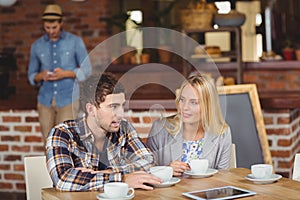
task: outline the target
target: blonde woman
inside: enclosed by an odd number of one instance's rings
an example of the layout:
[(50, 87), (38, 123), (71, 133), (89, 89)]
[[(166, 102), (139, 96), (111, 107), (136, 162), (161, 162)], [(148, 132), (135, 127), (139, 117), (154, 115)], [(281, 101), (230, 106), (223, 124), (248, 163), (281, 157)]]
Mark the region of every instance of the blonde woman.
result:
[(195, 74), (184, 81), (176, 95), (177, 114), (169, 117), (163, 118), (154, 122), (150, 131), (147, 143), (148, 147), (152, 150), (156, 157), (157, 161), (157, 165), (168, 165), (172, 167), (174, 172), (173, 176), (181, 176), (185, 171), (190, 169), (188, 164), (190, 160), (198, 158), (205, 158), (209, 160), (209, 168), (220, 169), (225, 168), (229, 168), (230, 154), (230, 148), (232, 141), (230, 128), (225, 121), (222, 114), (217, 91), (212, 79), (205, 75)]

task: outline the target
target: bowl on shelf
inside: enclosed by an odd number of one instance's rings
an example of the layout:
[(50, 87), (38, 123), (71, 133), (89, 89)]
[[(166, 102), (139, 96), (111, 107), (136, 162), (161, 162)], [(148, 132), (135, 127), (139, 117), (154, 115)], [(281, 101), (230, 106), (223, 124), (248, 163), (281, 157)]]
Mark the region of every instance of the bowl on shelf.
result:
[(246, 18), (245, 14), (239, 12), (235, 10), (231, 10), (228, 14), (214, 14), (214, 20), (213, 20), (215, 24), (219, 25), (220, 27), (227, 26), (239, 26), (243, 25), (246, 19)]

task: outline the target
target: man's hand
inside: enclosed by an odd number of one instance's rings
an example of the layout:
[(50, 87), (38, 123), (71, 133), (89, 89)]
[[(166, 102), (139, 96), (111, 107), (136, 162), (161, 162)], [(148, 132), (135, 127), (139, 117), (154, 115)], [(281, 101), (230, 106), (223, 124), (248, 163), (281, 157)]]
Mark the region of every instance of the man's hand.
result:
[(66, 78), (75, 78), (76, 76), (74, 72), (74, 71), (63, 70), (62, 68), (56, 68), (52, 71), (54, 72), (48, 76), (47, 79), (49, 81), (54, 81)]
[(129, 186), (129, 187), (145, 189), (146, 190), (153, 190), (153, 187), (149, 186), (150, 185), (157, 185), (162, 183), (162, 180), (159, 178), (153, 175), (143, 171), (137, 171), (139, 172), (134, 172), (129, 174), (125, 174), (124, 177), (125, 177), (124, 182), (126, 182)]

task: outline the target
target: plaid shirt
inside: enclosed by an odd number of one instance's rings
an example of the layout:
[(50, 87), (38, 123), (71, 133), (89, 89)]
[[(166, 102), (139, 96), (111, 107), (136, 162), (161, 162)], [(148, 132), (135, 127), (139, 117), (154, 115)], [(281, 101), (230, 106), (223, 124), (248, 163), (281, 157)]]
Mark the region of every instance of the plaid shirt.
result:
[[(132, 125), (127, 121), (123, 119), (119, 131), (114, 133), (107, 133), (106, 137), (107, 141), (107, 168), (112, 170), (114, 172), (109, 174), (100, 172), (98, 168), (100, 164), (100, 153), (94, 144), (94, 138), (92, 133), (86, 123), (86, 118), (84, 117), (79, 119), (66, 121), (53, 128), (49, 134), (46, 145), (47, 157), (47, 166), (55, 187), (59, 190), (64, 191), (77, 191), (100, 190), (106, 182), (122, 181), (122, 174), (132, 173), (131, 172), (143, 170), (148, 172), (150, 167), (154, 165), (154, 159), (153, 155), (150, 151), (141, 141)], [(81, 170), (77, 170), (78, 167), (82, 167), (94, 170), (99, 172), (95, 174), (88, 172), (82, 172)]]

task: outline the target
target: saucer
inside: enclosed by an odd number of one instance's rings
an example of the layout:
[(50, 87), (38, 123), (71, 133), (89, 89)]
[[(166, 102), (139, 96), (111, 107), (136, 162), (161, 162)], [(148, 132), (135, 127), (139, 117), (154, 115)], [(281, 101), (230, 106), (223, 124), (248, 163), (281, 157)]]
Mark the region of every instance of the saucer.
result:
[(158, 185), (152, 185), (157, 188), (169, 187), (176, 184), (180, 182), (182, 180), (180, 178), (172, 177), (174, 178), (170, 178), (172, 179), (166, 182), (164, 182)]
[(255, 183), (256, 184), (269, 184), (274, 182), (282, 178), (282, 176), (277, 174), (272, 174), (270, 178), (265, 178), (261, 179), (255, 178), (252, 174), (248, 174), (245, 178), (248, 180), (249, 180)]
[(106, 193), (99, 193), (101, 194), (97, 194), (96, 196), (98, 200), (129, 200), (134, 198), (134, 194), (132, 197), (116, 198), (109, 198), (104, 194)]
[(204, 173), (194, 173), (190, 171), (185, 171), (184, 174), (191, 176), (193, 178), (204, 178), (209, 177), (217, 173), (218, 171), (218, 170), (210, 168)]

